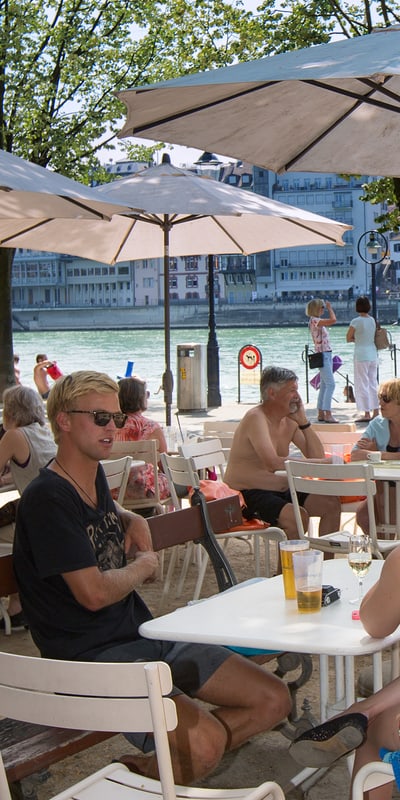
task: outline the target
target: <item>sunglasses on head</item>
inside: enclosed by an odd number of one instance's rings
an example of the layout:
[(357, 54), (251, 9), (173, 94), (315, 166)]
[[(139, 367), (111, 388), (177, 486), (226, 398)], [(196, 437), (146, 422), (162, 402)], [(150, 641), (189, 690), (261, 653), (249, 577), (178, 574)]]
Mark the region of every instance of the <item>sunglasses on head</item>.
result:
[(387, 395), (385, 394), (381, 394), (377, 396), (380, 402), (387, 403), (391, 402), (391, 398)]
[(102, 427), (104, 427), (109, 424), (109, 423), (112, 418), (117, 429), (123, 428), (126, 422), (127, 418), (127, 414), (120, 412), (116, 412), (114, 413), (103, 411), (75, 410), (71, 410), (66, 413), (73, 414), (88, 414), (93, 416), (95, 425)]

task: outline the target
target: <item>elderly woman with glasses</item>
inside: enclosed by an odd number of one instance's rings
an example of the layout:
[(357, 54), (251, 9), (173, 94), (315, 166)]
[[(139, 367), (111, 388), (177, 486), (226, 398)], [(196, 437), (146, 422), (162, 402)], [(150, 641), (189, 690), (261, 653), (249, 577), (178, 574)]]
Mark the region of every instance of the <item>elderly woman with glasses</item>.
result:
[[(380, 409), (380, 415), (372, 419), (367, 426), (363, 434), (353, 449), (351, 456), (351, 461), (365, 460), (369, 452), (381, 452), (382, 460), (400, 460), (400, 379), (392, 379), (379, 384), (378, 397)], [(365, 501), (360, 506), (357, 513), (357, 522), (364, 531), (368, 534), (368, 516)], [(383, 520), (383, 492), (379, 481), (377, 485), (376, 505), (377, 521)], [(390, 521), (395, 523), (395, 500), (393, 486), (390, 490)]]

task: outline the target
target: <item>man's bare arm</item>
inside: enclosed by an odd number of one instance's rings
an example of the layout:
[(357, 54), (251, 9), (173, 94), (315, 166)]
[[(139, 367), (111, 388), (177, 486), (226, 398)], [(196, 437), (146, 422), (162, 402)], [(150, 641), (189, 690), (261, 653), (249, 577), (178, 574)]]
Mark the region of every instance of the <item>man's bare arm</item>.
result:
[(380, 577), (376, 584), (368, 591), (363, 600), (360, 609), (360, 618), (367, 632), (375, 638), (383, 638), (393, 632), (400, 623), (400, 586), (399, 582), (400, 566), (400, 549), (396, 548), (388, 556), (384, 562)]
[(137, 552), (135, 559), (126, 566), (119, 569), (112, 569), (105, 571), (101, 571), (95, 566), (62, 574), (62, 576), (77, 602), (91, 611), (97, 611), (123, 599), (134, 590), (140, 587), (143, 583), (151, 581), (156, 577), (158, 566), (158, 556), (153, 552)]

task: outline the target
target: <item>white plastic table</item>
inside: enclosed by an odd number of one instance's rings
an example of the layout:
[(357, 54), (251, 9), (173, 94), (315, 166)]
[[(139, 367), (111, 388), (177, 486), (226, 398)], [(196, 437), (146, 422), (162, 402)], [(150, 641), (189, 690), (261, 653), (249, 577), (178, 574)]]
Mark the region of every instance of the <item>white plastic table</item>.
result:
[[(286, 601), (284, 597), (282, 576), (246, 582), (225, 592), (144, 623), (139, 631), (145, 637), (164, 640), (187, 641), (317, 654), (320, 658), (320, 716), (323, 721), (337, 708), (350, 705), (355, 700), (354, 673), (354, 656), (372, 654), (374, 669), (374, 690), (382, 687), (382, 651), (400, 641), (400, 627), (391, 635), (383, 639), (374, 639), (367, 635), (361, 623), (352, 619), (352, 612), (358, 607), (349, 603), (350, 598), (357, 596), (357, 580), (348, 566), (347, 559), (338, 558), (323, 562), (323, 582), (341, 589), (341, 599), (317, 613), (302, 615), (298, 614), (296, 601)], [(330, 692), (328, 666), (329, 656), (335, 657), (335, 704), (330, 706), (329, 697)], [(378, 579), (383, 562), (375, 559), (364, 582), (365, 591)]]

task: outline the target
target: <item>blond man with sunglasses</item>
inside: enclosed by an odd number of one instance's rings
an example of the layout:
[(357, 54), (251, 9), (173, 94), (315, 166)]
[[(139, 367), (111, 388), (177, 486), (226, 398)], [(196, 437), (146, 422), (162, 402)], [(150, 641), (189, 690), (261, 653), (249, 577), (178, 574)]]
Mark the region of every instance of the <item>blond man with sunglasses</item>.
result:
[[(178, 727), (169, 736), (176, 783), (189, 784), (215, 770), (225, 751), (237, 748), (251, 736), (274, 727), (288, 715), (291, 703), (287, 687), (279, 678), (239, 655), (219, 646), (155, 641), (142, 638), (139, 633), (139, 625), (152, 616), (137, 591), (142, 584), (155, 579), (158, 565), (146, 520), (113, 502), (100, 461), (110, 455), (116, 431), (125, 425), (126, 415), (120, 411), (117, 384), (105, 374), (84, 371), (61, 377), (51, 389), (47, 405), (48, 415), (58, 447), (56, 457), (25, 490), (19, 505), (14, 548), (14, 564), (22, 602), (34, 640), (43, 657), (73, 660), (116, 662), (165, 661), (170, 665), (174, 683), (173, 695), (178, 714)], [(157, 776), (153, 737), (145, 733), (126, 736), (143, 754), (131, 753), (121, 759), (133, 770), (152, 778)], [(211, 703), (211, 708), (202, 707), (196, 699)]]
[[(400, 460), (400, 379), (391, 379), (380, 384), (378, 392), (380, 415), (370, 421), (361, 437), (353, 449), (351, 457), (351, 461), (365, 460), (369, 452), (381, 452), (382, 461)], [(368, 534), (368, 515), (365, 502), (361, 502), (357, 514), (357, 522), (364, 531)], [(379, 482), (377, 484), (376, 506), (377, 520), (383, 520), (383, 492)], [(395, 523), (395, 499), (393, 486), (390, 490), (390, 522)]]

